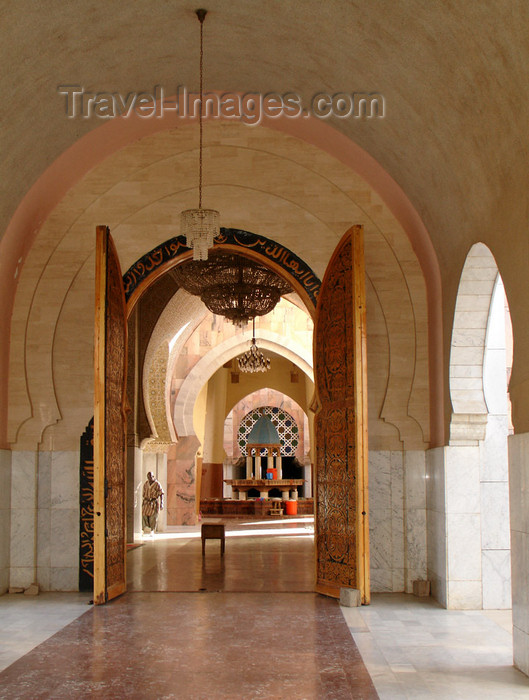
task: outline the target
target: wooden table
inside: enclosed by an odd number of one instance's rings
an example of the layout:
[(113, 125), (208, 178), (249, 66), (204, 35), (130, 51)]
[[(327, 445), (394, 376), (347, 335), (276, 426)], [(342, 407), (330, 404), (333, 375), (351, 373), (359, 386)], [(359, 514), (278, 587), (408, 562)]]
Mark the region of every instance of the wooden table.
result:
[(221, 556), (223, 556), (225, 551), (225, 528), (224, 524), (202, 524), (201, 529), (202, 551), (202, 556), (205, 556), (205, 543), (206, 539), (221, 539)]

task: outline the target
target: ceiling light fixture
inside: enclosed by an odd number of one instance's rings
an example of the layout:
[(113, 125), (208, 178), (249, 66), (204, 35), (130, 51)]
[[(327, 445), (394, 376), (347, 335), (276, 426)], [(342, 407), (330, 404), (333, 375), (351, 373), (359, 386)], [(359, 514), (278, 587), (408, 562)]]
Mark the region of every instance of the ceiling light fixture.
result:
[(265, 357), (261, 351), (257, 347), (255, 335), (255, 318), (253, 318), (253, 334), (250, 349), (246, 352), (237, 358), (239, 371), (248, 373), (265, 372), (270, 370), (270, 365), (271, 361), (269, 357)]
[(198, 208), (181, 211), (181, 234), (186, 236), (186, 245), (193, 249), (193, 260), (208, 260), (208, 249), (213, 246), (215, 237), (220, 234), (219, 212), (215, 210), (202, 208), (203, 145), (203, 25), (208, 10), (198, 9), (196, 13), (200, 24), (200, 95), (199, 132), (199, 195)]
[(257, 262), (231, 252), (223, 252), (217, 247), (206, 261), (186, 261), (171, 271), (178, 284), (191, 294), (199, 296), (211, 312), (226, 318), (238, 327), (244, 327), (252, 318), (270, 313), (279, 301), (282, 295), (292, 291), (290, 285), (272, 271)]

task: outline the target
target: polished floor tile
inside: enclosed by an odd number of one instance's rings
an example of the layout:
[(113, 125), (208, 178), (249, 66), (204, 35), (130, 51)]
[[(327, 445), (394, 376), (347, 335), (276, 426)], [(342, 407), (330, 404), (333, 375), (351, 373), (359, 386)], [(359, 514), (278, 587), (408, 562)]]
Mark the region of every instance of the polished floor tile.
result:
[(217, 700), (262, 698), (271, 699), (333, 698), (337, 700), (355, 698), (367, 700), (378, 696), (335, 601), (309, 593), (129, 593), (107, 605), (90, 610), (0, 674), (1, 697), (6, 699), (135, 698), (180, 698)]
[[(201, 554), (200, 526), (167, 533), (157, 534), (154, 539), (146, 537), (143, 545), (129, 552), (127, 556), (127, 590), (142, 591), (243, 591), (313, 592), (315, 571), (313, 533), (313, 516), (300, 516), (299, 518), (277, 521), (249, 521), (225, 520), (226, 535), (225, 554), (221, 557), (220, 540), (207, 540), (204, 558)], [(206, 520), (212, 523), (221, 520)]]
[(0, 672), (19, 658), (50, 637), (72, 621), (86, 612), (92, 595), (88, 593), (42, 593), (37, 596), (25, 596), (21, 594), (0, 596)]
[(440, 700), (514, 700), (518, 698), (529, 698), (529, 679), (512, 666), (512, 620), (510, 611), (457, 611), (444, 609), (431, 598), (419, 598), (403, 594), (373, 594), (371, 605), (360, 608), (341, 608), (342, 612), (378, 692), (381, 700), (408, 700), (418, 698), (434, 698)]
[(200, 528), (181, 528), (143, 540), (143, 545), (127, 553), (129, 594), (102, 608), (87, 608), (88, 594), (42, 594), (34, 599), (16, 595), (0, 596), (0, 668), (9, 666), (0, 676), (0, 698), (203, 698), (209, 700), (260, 698), (321, 699), (379, 697), (383, 700), (434, 699), (492, 700), (529, 698), (529, 679), (512, 667), (512, 622), (509, 611), (446, 611), (432, 600), (401, 594), (373, 594), (371, 606), (341, 609), (336, 602), (313, 594), (314, 559), (312, 518), (256, 522), (226, 521), (226, 555), (221, 558), (219, 541), (207, 541), (205, 559), (201, 555)]

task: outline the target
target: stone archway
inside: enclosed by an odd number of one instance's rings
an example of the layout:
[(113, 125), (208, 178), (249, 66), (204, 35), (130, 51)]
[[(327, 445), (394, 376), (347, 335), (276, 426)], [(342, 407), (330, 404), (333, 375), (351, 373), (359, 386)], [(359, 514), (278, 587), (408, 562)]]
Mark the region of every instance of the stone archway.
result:
[(446, 584), (446, 605), (450, 608), (474, 608), (497, 609), (510, 607), (510, 558), (508, 461), (507, 444), (508, 424), (507, 367), (505, 338), (508, 313), (502, 282), (495, 259), (486, 245), (479, 243), (470, 248), (461, 276), (455, 310), (450, 362), (450, 393), (453, 411), (451, 420), (449, 445), (446, 449), (445, 466), (446, 485), (445, 503), (447, 563)]
[[(300, 295), (310, 314), (314, 315), (317, 298), (321, 283), (318, 277), (304, 261), (287, 248), (266, 237), (257, 235), (251, 232), (232, 228), (220, 228), (220, 234), (215, 240), (215, 246), (252, 258), (272, 269), (280, 276), (286, 279)], [(124, 275), (125, 292), (129, 314), (136, 301), (150, 284), (174, 266), (190, 258), (193, 252), (185, 245), (185, 236), (180, 236), (169, 240), (147, 253), (130, 267)]]
[[(167, 509), (168, 525), (194, 524), (196, 517), (195, 504), (195, 480), (203, 470), (201, 465), (203, 445), (197, 438), (193, 424), (193, 413), (196, 400), (202, 388), (221, 366), (246, 348), (251, 336), (248, 331), (229, 338), (218, 346), (210, 348), (205, 356), (192, 366), (174, 398), (170, 391), (172, 373), (180, 350), (188, 335), (194, 331), (194, 325), (200, 314), (196, 306), (203, 308), (201, 301), (180, 289), (166, 307), (168, 314), (162, 313), (151, 337), (157, 336), (155, 344), (146, 348), (143, 369), (143, 396), (152, 437), (142, 441), (141, 451), (158, 451), (167, 455), (167, 489), (172, 493), (177, 491), (185, 494), (186, 507), (181, 507), (177, 513)], [(216, 247), (232, 250), (265, 264), (290, 282), (297, 292), (310, 316), (314, 313), (320, 281), (308, 265), (286, 248), (265, 237), (237, 229), (221, 229), (221, 233), (215, 242)], [(185, 238), (179, 237), (167, 241), (143, 256), (131, 266), (124, 275), (125, 291), (130, 315), (141, 296), (176, 265), (190, 258), (191, 252), (185, 245)], [(284, 337), (270, 331), (259, 331), (261, 346), (287, 358), (312, 378), (312, 353), (300, 347), (291, 339), (290, 347), (285, 347)], [(177, 317), (183, 323), (182, 308), (193, 308), (195, 320), (182, 335), (179, 330), (175, 337), (170, 339), (177, 329), (168, 328)], [(135, 467), (131, 471), (134, 475), (136, 493), (145, 469)], [(175, 314), (168, 311), (171, 304), (175, 307)], [(185, 300), (175, 298), (183, 293)], [(299, 300), (292, 307), (299, 306)], [(136, 454), (135, 465), (139, 458)]]

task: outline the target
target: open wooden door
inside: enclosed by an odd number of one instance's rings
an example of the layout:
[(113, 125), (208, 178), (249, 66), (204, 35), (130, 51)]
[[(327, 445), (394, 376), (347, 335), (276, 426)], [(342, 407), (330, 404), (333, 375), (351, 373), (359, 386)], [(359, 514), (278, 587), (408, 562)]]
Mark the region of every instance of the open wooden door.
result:
[(126, 552), (125, 533), (126, 503), (125, 475), (126, 445), (126, 417), (125, 412), (127, 327), (124, 288), (118, 256), (108, 228), (98, 225), (96, 235), (95, 356), (94, 456), (94, 604), (102, 604), (124, 592), (126, 587), (125, 556)]
[(315, 437), (316, 445), (315, 489), (316, 515), (315, 522), (317, 571), (316, 591), (338, 598), (341, 587), (359, 589), (364, 605), (370, 601), (367, 478), (367, 389), (365, 279), (363, 239), (362, 226), (353, 226), (341, 240), (330, 261), (319, 293), (314, 334), (316, 397)]

